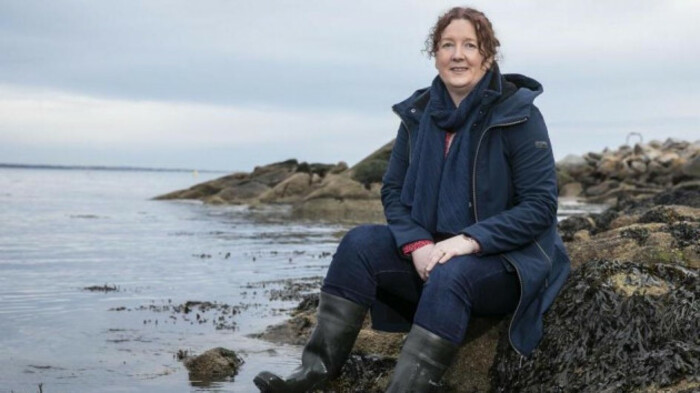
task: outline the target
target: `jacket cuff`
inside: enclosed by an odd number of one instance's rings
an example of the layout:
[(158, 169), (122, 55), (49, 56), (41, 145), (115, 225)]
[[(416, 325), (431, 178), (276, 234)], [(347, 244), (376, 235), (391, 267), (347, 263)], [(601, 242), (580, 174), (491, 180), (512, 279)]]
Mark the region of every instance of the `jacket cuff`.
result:
[(420, 226), (413, 226), (410, 228), (403, 228), (395, 226), (389, 225), (389, 229), (390, 229), (394, 237), (396, 247), (400, 252), (405, 245), (421, 240), (434, 240), (431, 234)]

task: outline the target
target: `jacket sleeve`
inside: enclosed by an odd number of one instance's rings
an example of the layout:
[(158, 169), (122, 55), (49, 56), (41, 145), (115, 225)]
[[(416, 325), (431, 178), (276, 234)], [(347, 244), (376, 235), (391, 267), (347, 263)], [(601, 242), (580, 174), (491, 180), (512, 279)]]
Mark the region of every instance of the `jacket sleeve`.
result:
[(411, 218), (411, 211), (409, 207), (405, 205), (400, 201), (400, 197), (409, 162), (409, 145), (410, 141), (409, 136), (408, 129), (402, 124), (399, 128), (390, 158), (388, 168), (383, 178), (383, 183), (381, 191), (381, 197), (385, 215), (389, 228), (395, 239), (397, 248), (401, 249), (405, 245), (420, 240), (433, 240), (432, 235)]
[(462, 233), (475, 239), (480, 245), (482, 255), (506, 252), (529, 244), (552, 225), (556, 219), (558, 196), (555, 164), (546, 126), (539, 110), (533, 106), (530, 119), (524, 124), (508, 130), (505, 137), (509, 163), (511, 171), (514, 200), (511, 208), (480, 221), (463, 229)]

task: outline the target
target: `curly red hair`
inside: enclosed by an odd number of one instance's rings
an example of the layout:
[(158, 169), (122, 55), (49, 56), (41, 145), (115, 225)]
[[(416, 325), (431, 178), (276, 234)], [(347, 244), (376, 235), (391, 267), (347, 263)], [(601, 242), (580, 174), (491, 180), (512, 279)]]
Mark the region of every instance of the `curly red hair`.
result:
[(473, 24), (477, 35), (479, 51), (484, 58), (495, 62), (498, 54), (498, 50), (500, 43), (496, 37), (491, 23), (484, 13), (475, 9), (467, 7), (454, 7), (439, 17), (436, 23), (432, 28), (428, 37), (425, 43), (425, 51), (430, 57), (434, 57), (438, 49), (438, 44), (446, 27), (455, 19), (462, 19), (467, 20)]

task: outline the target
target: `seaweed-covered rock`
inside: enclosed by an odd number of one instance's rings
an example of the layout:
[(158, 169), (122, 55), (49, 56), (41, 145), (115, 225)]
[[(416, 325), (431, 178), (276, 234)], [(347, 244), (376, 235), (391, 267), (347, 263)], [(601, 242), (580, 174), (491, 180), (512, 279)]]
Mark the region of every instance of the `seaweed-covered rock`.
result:
[(189, 377), (191, 381), (207, 382), (221, 380), (231, 379), (237, 374), (240, 367), (244, 362), (234, 351), (219, 347), (209, 350), (198, 356), (185, 358), (184, 364), (189, 373)]
[(572, 215), (563, 220), (558, 223), (558, 229), (564, 241), (571, 241), (576, 233), (583, 230), (588, 231), (592, 231), (595, 227), (595, 221), (589, 217), (585, 215)]
[(700, 278), (697, 271), (666, 264), (641, 265), (630, 262), (621, 263), (607, 260), (587, 262), (573, 273), (545, 318), (546, 333), (542, 341), (530, 359), (524, 359), (512, 351), (506, 339), (501, 340), (492, 372), (494, 390), (498, 392), (637, 392), (656, 391), (675, 386), (692, 386), (700, 377)]
[[(577, 216), (560, 222), (559, 228), (574, 266), (596, 259), (614, 259), (632, 261), (642, 264), (660, 262), (678, 264), (695, 269), (700, 268), (700, 242), (698, 238), (700, 231), (700, 208), (696, 207), (700, 202), (700, 187), (692, 182), (645, 199), (622, 199), (614, 206), (600, 214), (588, 216)], [(590, 231), (591, 237), (574, 239), (575, 231), (588, 228), (588, 219), (595, 221), (595, 225)]]
[(330, 382), (325, 388), (313, 391), (319, 393), (383, 393), (388, 385), (391, 376), (396, 363), (395, 359), (380, 356), (363, 354), (355, 352), (351, 354), (348, 360), (341, 370), (341, 375), (335, 380)]

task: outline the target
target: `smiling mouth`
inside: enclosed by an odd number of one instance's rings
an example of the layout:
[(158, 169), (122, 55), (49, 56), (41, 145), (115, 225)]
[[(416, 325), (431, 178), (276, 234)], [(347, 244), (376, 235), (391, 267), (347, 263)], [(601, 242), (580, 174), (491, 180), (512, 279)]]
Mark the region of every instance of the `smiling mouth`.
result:
[(452, 71), (460, 72), (464, 71), (466, 71), (469, 69), (466, 67), (453, 67), (449, 69)]

